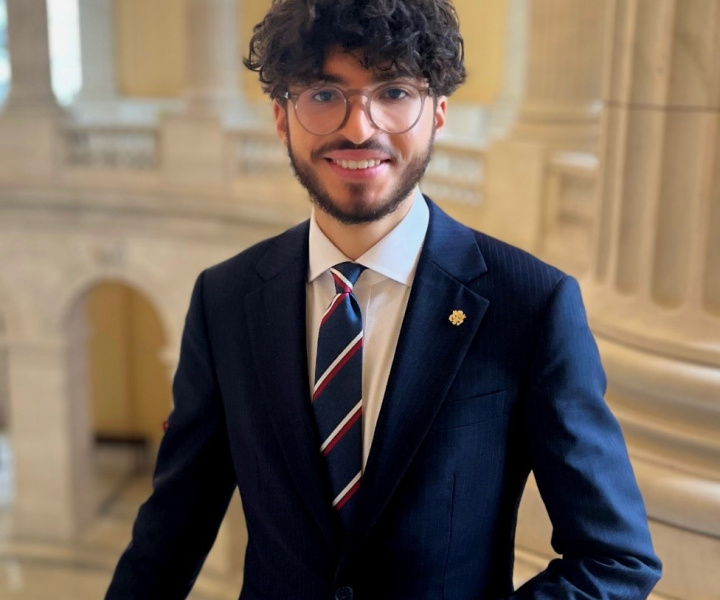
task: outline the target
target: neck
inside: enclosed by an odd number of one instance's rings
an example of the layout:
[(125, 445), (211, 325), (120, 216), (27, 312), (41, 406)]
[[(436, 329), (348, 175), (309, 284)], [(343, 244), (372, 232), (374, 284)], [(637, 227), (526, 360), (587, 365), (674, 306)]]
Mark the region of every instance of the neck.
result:
[(407, 214), (412, 206), (417, 191), (413, 190), (411, 194), (395, 211), (379, 220), (367, 223), (347, 225), (338, 221), (322, 210), (314, 211), (315, 220), (320, 229), (331, 242), (348, 258), (355, 261), (388, 234)]

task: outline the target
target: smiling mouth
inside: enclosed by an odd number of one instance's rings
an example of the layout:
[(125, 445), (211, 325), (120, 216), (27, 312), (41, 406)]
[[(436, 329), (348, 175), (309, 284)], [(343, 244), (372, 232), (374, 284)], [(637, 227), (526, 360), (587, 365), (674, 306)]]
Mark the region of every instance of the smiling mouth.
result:
[(389, 161), (376, 159), (360, 160), (338, 160), (327, 158), (327, 161), (345, 169), (354, 170), (363, 170), (379, 166), (383, 163)]

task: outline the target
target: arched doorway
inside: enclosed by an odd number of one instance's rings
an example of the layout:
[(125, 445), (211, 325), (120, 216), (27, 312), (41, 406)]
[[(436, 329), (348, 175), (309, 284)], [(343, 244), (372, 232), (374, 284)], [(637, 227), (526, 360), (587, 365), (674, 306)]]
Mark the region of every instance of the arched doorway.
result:
[(163, 434), (163, 422), (167, 419), (172, 403), (169, 372), (161, 359), (166, 343), (166, 336), (157, 310), (144, 294), (122, 282), (104, 281), (94, 285), (84, 293), (69, 321), (69, 356), (68, 374), (73, 402), (86, 406), (86, 426), (89, 433), (86, 449), (88, 481), (93, 506), (88, 507), (92, 514), (109, 510), (139, 477), (145, 480), (144, 491), (149, 485), (157, 447)]

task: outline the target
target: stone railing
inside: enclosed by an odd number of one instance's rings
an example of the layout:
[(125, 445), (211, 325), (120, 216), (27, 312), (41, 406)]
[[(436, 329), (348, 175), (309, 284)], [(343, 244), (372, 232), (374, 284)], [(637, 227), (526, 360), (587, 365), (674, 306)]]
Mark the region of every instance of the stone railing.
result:
[(98, 167), (115, 169), (148, 170), (158, 169), (159, 163), (159, 149), (158, 131), (155, 127), (104, 126), (73, 125), (63, 128), (64, 164), (76, 167)]
[(543, 193), (541, 230), (540, 234), (542, 250), (548, 258), (562, 266), (581, 271), (585, 268), (589, 259), (592, 229), (595, 216), (595, 197), (598, 175), (598, 159), (596, 154), (576, 152), (558, 152), (551, 156), (546, 168), (545, 183)]
[[(62, 164), (73, 169), (73, 181), (82, 181), (83, 172), (102, 170), (107, 176), (109, 171), (115, 171), (122, 174), (122, 180), (112, 179), (114, 185), (126, 185), (131, 187), (135, 179), (126, 177), (132, 173), (143, 178), (151, 177), (156, 183), (175, 180), (171, 172), (174, 167), (168, 166), (168, 156), (176, 150), (165, 146), (162, 126), (143, 126), (70, 124), (61, 128), (62, 150)], [(262, 181), (266, 187), (273, 184), (284, 185), (294, 181), (286, 149), (272, 130), (232, 129), (225, 131), (222, 151), (226, 165), (222, 170), (228, 178), (225, 183), (242, 186), (255, 185)], [(422, 182), (423, 191), (438, 201), (467, 205), (479, 205), (482, 200), (486, 148), (476, 145), (460, 145), (454, 142), (440, 140), (436, 142), (432, 160)], [(185, 160), (193, 151), (189, 148)]]
[[(435, 146), (433, 157), (422, 183), (423, 190), (435, 199), (446, 202), (475, 205), (481, 203), (483, 191), (483, 174), (485, 158), (485, 149), (478, 146), (462, 146), (447, 142), (438, 141)], [(285, 175), (289, 174), (289, 159), (286, 151), (273, 132), (242, 130), (236, 130), (229, 133), (233, 155), (234, 174), (244, 177), (259, 175), (266, 176), (270, 174)]]
[(289, 159), (284, 146), (273, 132), (265, 131), (241, 130), (234, 130), (227, 133), (231, 147), (233, 170), (235, 175), (244, 177), (258, 175), (266, 175), (274, 173), (288, 174), (289, 170)]
[(552, 156), (547, 168), (544, 214), (546, 225), (551, 226), (558, 223), (576, 223), (586, 225), (591, 223), (594, 217), (594, 196), (596, 184), (598, 167), (598, 158), (596, 154), (575, 152), (559, 152)]
[(438, 141), (435, 146), (433, 157), (422, 183), (423, 191), (435, 199), (445, 202), (474, 205), (478, 205), (482, 202), (485, 159), (486, 149), (480, 146), (464, 146), (442, 141)]
[[(69, 125), (63, 129), (64, 163), (76, 167), (100, 167), (114, 169), (132, 169), (153, 170), (162, 168), (160, 146), (160, 128), (149, 127)], [(226, 135), (233, 175), (243, 177), (281, 172), (287, 173), (289, 160), (283, 146), (272, 132), (238, 129), (228, 131)]]

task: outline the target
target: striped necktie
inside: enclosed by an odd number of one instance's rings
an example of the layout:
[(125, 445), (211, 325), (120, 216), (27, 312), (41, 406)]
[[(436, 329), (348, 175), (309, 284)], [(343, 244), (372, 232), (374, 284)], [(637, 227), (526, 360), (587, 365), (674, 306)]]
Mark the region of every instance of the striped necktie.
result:
[(335, 284), (336, 294), (324, 314), (319, 328), (313, 399), (313, 409), (321, 440), (320, 450), (328, 470), (332, 496), (332, 505), (339, 515), (344, 528), (348, 528), (362, 474), (362, 354), (363, 338), (362, 317), (359, 305), (353, 293), (353, 288), (365, 266), (350, 262), (343, 262), (330, 269)]

